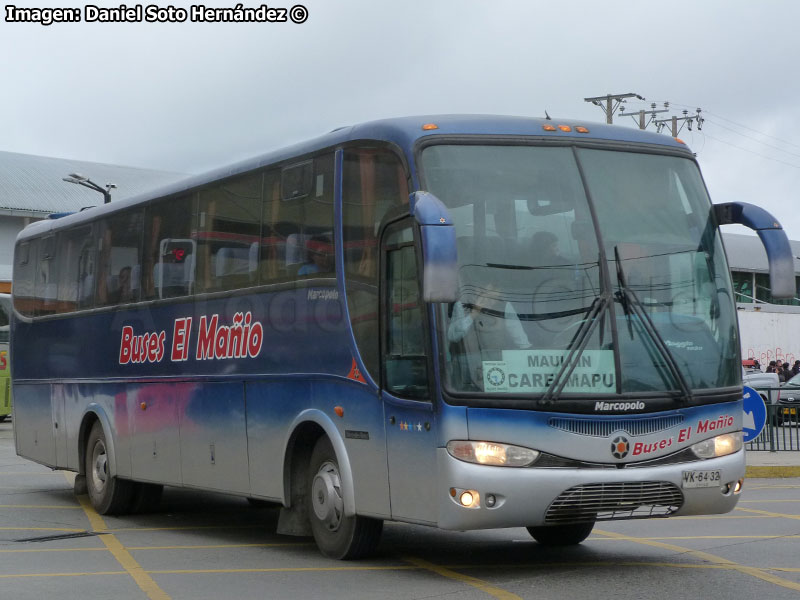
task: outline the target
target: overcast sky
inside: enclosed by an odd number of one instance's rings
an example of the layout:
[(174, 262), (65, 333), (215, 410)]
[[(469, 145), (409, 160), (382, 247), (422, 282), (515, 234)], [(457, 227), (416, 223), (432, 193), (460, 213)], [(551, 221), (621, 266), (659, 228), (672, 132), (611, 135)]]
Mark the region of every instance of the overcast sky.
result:
[[(675, 114), (701, 107), (706, 118), (702, 131), (679, 133), (696, 153), (714, 202), (738, 200), (759, 204), (777, 215), (792, 239), (800, 239), (800, 133), (797, 25), (800, 20), (800, 3), (793, 0), (629, 2), (470, 0), (303, 0), (309, 14), (306, 23), (221, 24), (181, 23), (68, 23), (46, 26), (0, 21), (0, 150), (192, 173), (196, 173), (318, 135), (339, 126), (377, 118), (415, 114), (486, 113), (557, 117), (604, 121), (602, 110), (583, 101), (584, 97), (635, 91), (648, 102), (627, 104), (627, 112), (670, 100)], [(61, 6), (84, 9), (85, 1), (36, 3), (20, 0), (17, 7)], [(207, 1), (206, 6), (233, 7), (237, 2)], [(97, 5), (115, 7), (120, 3), (96, 0)], [(291, 8), (292, 1), (269, 6)], [(633, 127), (631, 118), (615, 121)]]

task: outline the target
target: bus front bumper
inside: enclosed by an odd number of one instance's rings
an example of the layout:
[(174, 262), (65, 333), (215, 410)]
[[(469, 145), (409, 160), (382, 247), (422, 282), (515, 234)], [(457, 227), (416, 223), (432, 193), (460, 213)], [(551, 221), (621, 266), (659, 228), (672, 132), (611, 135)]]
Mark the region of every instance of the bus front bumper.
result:
[[(598, 520), (725, 513), (734, 509), (739, 497), (738, 483), (745, 476), (745, 456), (743, 450), (727, 456), (688, 463), (643, 467), (577, 469), (528, 467), (524, 468), (494, 467), (467, 463), (451, 457), (444, 448), (437, 450), (439, 512), (437, 525), (442, 529), (463, 530), (544, 525), (570, 522), (572, 515), (579, 515), (574, 521), (587, 520), (586, 515), (598, 508)], [(684, 479), (708, 478), (710, 474), (714, 479), (712, 487), (690, 487), (691, 482), (684, 483)]]

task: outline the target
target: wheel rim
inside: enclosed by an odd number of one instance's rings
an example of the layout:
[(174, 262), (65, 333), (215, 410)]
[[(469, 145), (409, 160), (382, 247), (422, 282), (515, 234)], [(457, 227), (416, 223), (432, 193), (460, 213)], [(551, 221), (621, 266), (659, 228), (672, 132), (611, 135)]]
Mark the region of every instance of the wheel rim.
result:
[(107, 478), (107, 456), (104, 443), (99, 439), (94, 446), (92, 454), (91, 471), (91, 478), (94, 490), (102, 492), (105, 486)]
[(320, 467), (313, 480), (312, 485), (311, 501), (315, 516), (327, 530), (333, 532), (337, 531), (341, 523), (343, 515), (343, 501), (341, 493), (341, 483), (337, 465), (327, 460)]

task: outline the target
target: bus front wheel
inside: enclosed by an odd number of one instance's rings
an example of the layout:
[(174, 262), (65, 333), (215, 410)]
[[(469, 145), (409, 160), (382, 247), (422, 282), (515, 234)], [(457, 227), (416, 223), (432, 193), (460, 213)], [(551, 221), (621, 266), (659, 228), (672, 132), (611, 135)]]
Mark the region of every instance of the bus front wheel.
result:
[(381, 520), (357, 516), (345, 516), (343, 493), (338, 463), (335, 452), (329, 439), (323, 436), (316, 443), (310, 458), (308, 511), (311, 527), (317, 546), (325, 556), (337, 559), (353, 559), (365, 557), (373, 553), (380, 539), (383, 524)]
[(85, 458), (85, 466), (87, 489), (92, 505), (99, 514), (106, 514), (113, 515), (127, 513), (133, 500), (134, 484), (130, 481), (118, 479), (110, 474), (108, 467), (108, 459), (106, 439), (101, 423), (97, 421), (93, 425), (87, 440)]
[(526, 528), (531, 536), (539, 543), (546, 546), (560, 546), (577, 545), (586, 539), (591, 532), (594, 526), (594, 522), (580, 523), (559, 525), (543, 526), (531, 526)]

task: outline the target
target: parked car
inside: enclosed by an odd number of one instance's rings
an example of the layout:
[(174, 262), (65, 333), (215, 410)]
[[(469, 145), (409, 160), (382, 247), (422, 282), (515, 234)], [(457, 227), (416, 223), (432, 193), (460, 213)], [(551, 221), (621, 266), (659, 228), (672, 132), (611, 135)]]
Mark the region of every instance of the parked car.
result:
[(797, 421), (800, 414), (800, 374), (793, 377), (783, 384), (783, 389), (780, 396), (778, 412), (778, 422), (780, 423), (793, 420)]

